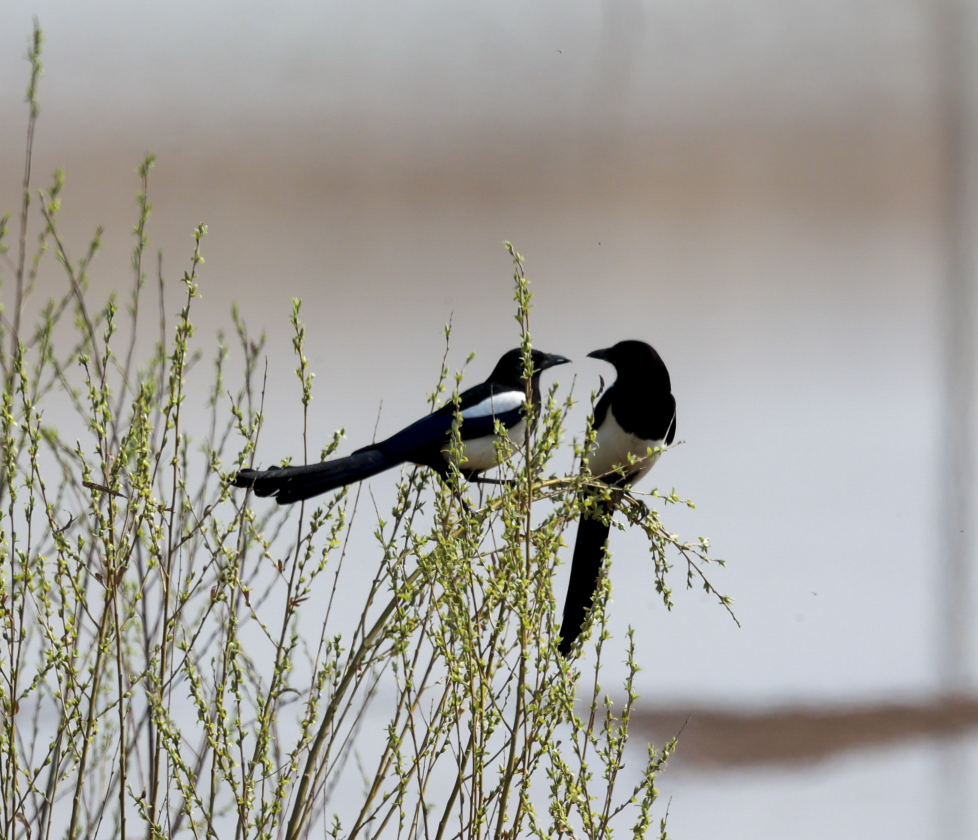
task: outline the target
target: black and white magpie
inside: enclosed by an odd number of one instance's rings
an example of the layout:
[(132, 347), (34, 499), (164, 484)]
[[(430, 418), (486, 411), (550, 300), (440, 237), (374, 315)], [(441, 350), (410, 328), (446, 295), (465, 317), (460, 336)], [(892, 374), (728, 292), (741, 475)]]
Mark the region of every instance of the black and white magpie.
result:
[[(625, 488), (640, 480), (652, 467), (662, 451), (655, 450), (674, 441), (676, 426), (676, 403), (672, 394), (669, 373), (657, 352), (644, 341), (627, 340), (608, 348), (589, 353), (590, 357), (610, 362), (616, 368), (617, 380), (605, 392), (595, 407), (593, 421), (595, 438), (587, 456), (588, 465), (592, 476), (613, 487)], [(574, 551), (560, 635), (559, 650), (566, 657), (582, 629), (597, 586), (614, 508), (613, 500), (597, 500), (593, 510), (581, 516)]]
[[(383, 441), (361, 448), (349, 456), (304, 466), (275, 467), (265, 470), (241, 469), (232, 483), (238, 487), (250, 487), (261, 497), (274, 496), (279, 504), (291, 504), (370, 477), (398, 465), (411, 462), (430, 467), (442, 477), (447, 477), (451, 458), (451, 430), (457, 413), (462, 416), (459, 431), (462, 445), (458, 466), (462, 475), (470, 480), (482, 472), (498, 465), (499, 453), (495, 425), (498, 420), (507, 431), (508, 438), (518, 445), (523, 441), (526, 429), (527, 388), (522, 351), (516, 348), (503, 355), (486, 381), (460, 393), (458, 406), (452, 401)], [(571, 361), (561, 356), (544, 353), (534, 349), (531, 353), (532, 369), (529, 396), (537, 417), (541, 405), (539, 379), (544, 370)]]

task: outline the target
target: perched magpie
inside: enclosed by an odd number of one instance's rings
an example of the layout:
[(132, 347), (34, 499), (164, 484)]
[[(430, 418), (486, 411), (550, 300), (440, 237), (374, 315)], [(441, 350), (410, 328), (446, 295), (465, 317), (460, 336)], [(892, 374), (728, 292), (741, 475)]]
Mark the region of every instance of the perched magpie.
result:
[[(672, 394), (669, 374), (657, 351), (642, 341), (629, 340), (620, 342), (613, 347), (592, 352), (589, 357), (611, 362), (617, 373), (616, 382), (607, 389), (595, 407), (593, 425), (596, 431), (593, 445), (587, 457), (591, 475), (612, 487), (625, 488), (640, 480), (652, 467), (660, 454), (654, 449), (673, 443), (676, 426), (676, 403)], [(596, 589), (614, 510), (612, 500), (596, 502), (593, 512), (582, 515), (579, 523), (560, 635), (559, 651), (566, 656), (581, 631)]]
[[(306, 466), (274, 467), (267, 470), (242, 469), (232, 483), (238, 487), (252, 487), (258, 497), (274, 496), (279, 504), (291, 504), (364, 479), (406, 462), (428, 466), (444, 478), (448, 475), (451, 456), (451, 429), (457, 413), (462, 416), (459, 431), (462, 444), (458, 466), (463, 476), (470, 480), (480, 473), (498, 465), (499, 455), (496, 445), (495, 422), (501, 422), (511, 440), (518, 445), (524, 440), (527, 392), (522, 351), (516, 348), (503, 355), (486, 381), (460, 393), (458, 406), (451, 402), (385, 440), (359, 449), (349, 456)], [(537, 416), (540, 407), (539, 380), (542, 370), (571, 361), (564, 357), (531, 350), (532, 372), (529, 394)]]

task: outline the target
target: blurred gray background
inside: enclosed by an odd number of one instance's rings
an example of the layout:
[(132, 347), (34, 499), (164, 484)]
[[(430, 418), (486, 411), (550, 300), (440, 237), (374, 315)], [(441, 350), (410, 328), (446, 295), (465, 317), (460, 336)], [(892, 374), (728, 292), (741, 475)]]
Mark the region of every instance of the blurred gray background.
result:
[[(80, 252), (97, 223), (106, 224), (106, 248), (91, 279), (96, 294), (127, 287), (137, 165), (145, 151), (157, 153), (150, 235), (174, 281), (188, 261), (193, 224), (204, 221), (203, 332), (225, 326), (232, 299), (252, 327), (269, 330), (269, 360), (282, 368), (271, 382), (262, 463), (300, 452), (300, 423), (288, 324), (291, 297), (302, 297), (316, 387), (311, 424), (315, 450), (339, 427), (374, 429), (385, 436), (422, 412), (441, 360), (444, 323), (453, 318), (452, 367), (474, 350), (474, 382), (517, 340), (506, 239), (523, 253), (535, 296), (534, 343), (578, 362), (557, 372), (582, 401), (571, 425), (583, 428), (588, 393), (611, 372), (585, 354), (624, 337), (642, 338), (656, 346), (672, 372), (682, 444), (661, 460), (647, 482), (696, 500), (696, 511), (666, 510), (666, 525), (686, 536), (708, 535), (729, 567), (712, 572), (718, 589), (733, 596), (742, 630), (700, 590), (679, 591), (671, 615), (656, 600), (650, 565), (637, 535), (614, 534), (612, 632), (637, 628), (643, 701), (651, 709), (697, 708), (766, 714), (782, 707), (843, 710), (896, 703), (925, 707), (943, 694), (971, 692), (975, 661), (970, 639), (971, 401), (969, 240), (954, 233), (968, 229), (971, 120), (970, 7), (913, 0), (754, 0), (612, 0), (584, 2), (403, 2), (76, 3), (6, 0), (0, 8), (0, 210), (17, 207), (26, 116), (24, 56), (34, 14), (47, 34), (35, 184), (63, 165), (68, 176), (63, 223), (70, 246)], [(978, 838), (970, 803), (978, 748), (961, 731), (944, 738), (899, 727), (884, 745), (827, 752), (816, 760), (684, 763), (682, 748), (660, 785), (675, 838)], [(351, 433), (343, 452), (364, 443)]]

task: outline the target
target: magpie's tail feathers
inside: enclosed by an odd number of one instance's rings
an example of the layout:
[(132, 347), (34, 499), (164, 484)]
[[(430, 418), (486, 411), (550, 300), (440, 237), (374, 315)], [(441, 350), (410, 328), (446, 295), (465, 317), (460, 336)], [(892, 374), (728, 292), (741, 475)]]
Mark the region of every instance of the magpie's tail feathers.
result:
[(267, 470), (242, 469), (233, 480), (234, 486), (252, 488), (257, 496), (263, 497), (274, 496), (278, 504), (283, 505), (305, 500), (333, 489), (366, 479), (395, 466), (398, 462), (391, 460), (378, 449), (367, 448), (345, 457), (310, 465), (290, 467), (273, 467)]
[(583, 628), (596, 591), (611, 525), (612, 508), (610, 502), (605, 501), (598, 504), (593, 514), (581, 515), (575, 545), (568, 588), (560, 633), (559, 652), (566, 657)]

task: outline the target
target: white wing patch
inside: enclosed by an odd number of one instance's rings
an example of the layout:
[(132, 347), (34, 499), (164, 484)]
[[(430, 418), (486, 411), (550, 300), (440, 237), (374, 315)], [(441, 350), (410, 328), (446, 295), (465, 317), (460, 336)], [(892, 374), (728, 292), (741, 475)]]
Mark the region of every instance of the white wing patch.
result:
[(526, 400), (525, 393), (514, 391), (507, 391), (500, 394), (496, 394), (462, 411), (460, 416), (464, 419), (491, 416), (497, 416), (512, 411), (525, 404)]

